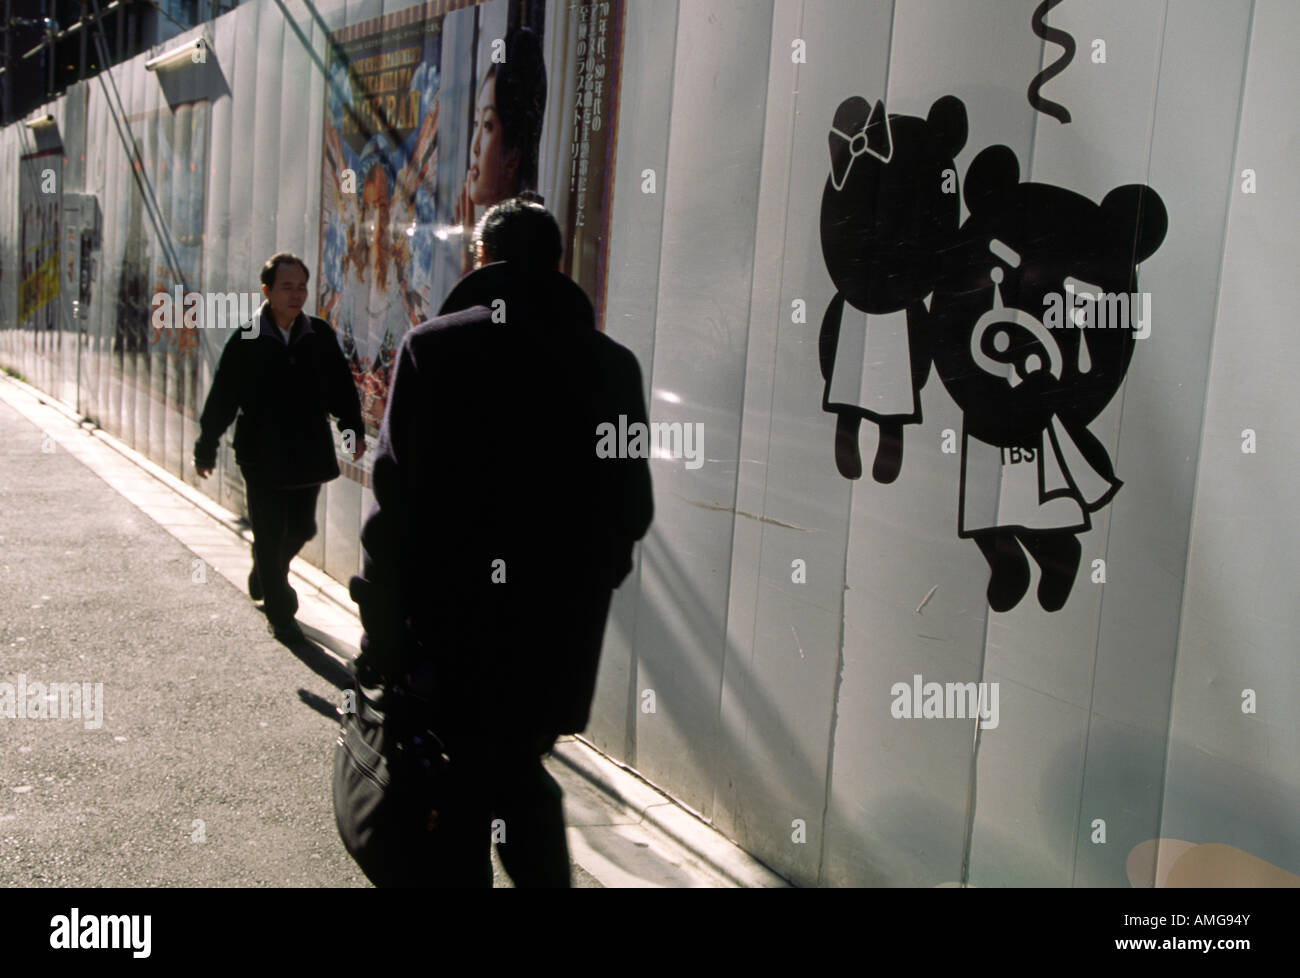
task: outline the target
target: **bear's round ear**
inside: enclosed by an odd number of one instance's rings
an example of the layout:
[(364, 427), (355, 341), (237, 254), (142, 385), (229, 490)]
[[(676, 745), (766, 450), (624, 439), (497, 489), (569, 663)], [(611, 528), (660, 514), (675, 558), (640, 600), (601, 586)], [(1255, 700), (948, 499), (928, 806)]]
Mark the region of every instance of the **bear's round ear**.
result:
[(959, 98), (949, 95), (939, 99), (931, 106), (927, 119), (928, 125), (946, 156), (955, 157), (965, 145), (968, 135), (968, 120), (964, 104)]
[(1132, 241), (1133, 263), (1142, 262), (1157, 250), (1164, 239), (1168, 228), (1167, 212), (1160, 196), (1148, 186), (1139, 184), (1119, 186), (1107, 194), (1100, 205), (1106, 226), (1113, 229), (1125, 242)]
[(859, 96), (852, 96), (842, 101), (836, 110), (833, 121), (833, 126), (849, 137), (860, 131), (867, 121), (871, 111), (871, 105), (863, 98)]
[(828, 145), (832, 168), (837, 188), (841, 186), (852, 160), (850, 149), (852, 137), (864, 128), (869, 118), (871, 106), (860, 96), (853, 96), (842, 101), (835, 113), (831, 130), (828, 134)]
[(994, 145), (983, 150), (975, 157), (967, 171), (964, 192), (965, 202), (972, 212), (979, 210), (984, 202), (1015, 188), (1019, 182), (1019, 165), (1014, 152), (1006, 145)]

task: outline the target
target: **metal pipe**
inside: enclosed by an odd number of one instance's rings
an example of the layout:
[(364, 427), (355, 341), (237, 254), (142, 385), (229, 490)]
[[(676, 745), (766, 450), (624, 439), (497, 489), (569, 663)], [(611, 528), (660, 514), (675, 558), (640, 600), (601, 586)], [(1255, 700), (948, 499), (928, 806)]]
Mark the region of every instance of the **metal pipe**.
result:
[[(80, 32), (79, 39), (79, 81), (84, 83), (86, 73), (87, 38), (89, 31), (85, 30)], [(88, 11), (83, 6), (82, 11), (82, 20), (79, 20), (75, 29), (81, 27)]]
[(46, 65), (47, 84), (46, 91), (46, 100), (53, 98), (54, 85), (55, 53), (53, 45), (53, 26), (54, 22), (53, 15), (57, 12), (50, 9), (54, 0), (43, 0), (43, 10), (46, 16), (46, 38), (43, 43), (46, 51), (44, 58)]
[[(12, 96), (11, 92), (13, 80), (12, 76), (4, 80), (3, 89), (3, 124), (9, 124), (13, 117)], [(4, 55), (6, 72), (12, 61), (12, 26), (5, 33), (5, 46)], [(5, 20), (8, 25), (13, 25), (12, 8), (12, 0), (5, 0)]]

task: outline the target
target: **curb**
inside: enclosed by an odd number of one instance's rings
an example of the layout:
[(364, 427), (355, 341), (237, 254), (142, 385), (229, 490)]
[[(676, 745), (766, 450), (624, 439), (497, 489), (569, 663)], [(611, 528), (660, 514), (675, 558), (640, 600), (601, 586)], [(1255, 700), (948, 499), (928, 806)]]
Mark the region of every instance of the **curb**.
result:
[(709, 870), (730, 885), (739, 888), (779, 888), (792, 886), (788, 881), (774, 872), (695, 814), (645, 780), (634, 770), (604, 754), (582, 737), (557, 741), (552, 753), (554, 757), (688, 852)]

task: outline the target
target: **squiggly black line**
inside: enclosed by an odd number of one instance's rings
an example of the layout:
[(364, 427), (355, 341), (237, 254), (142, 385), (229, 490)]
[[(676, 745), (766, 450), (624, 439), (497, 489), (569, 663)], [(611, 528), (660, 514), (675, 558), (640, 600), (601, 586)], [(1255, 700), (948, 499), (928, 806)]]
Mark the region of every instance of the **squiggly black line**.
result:
[(1065, 70), (1074, 57), (1076, 45), (1072, 36), (1062, 30), (1049, 27), (1045, 22), (1045, 15), (1064, 0), (1043, 0), (1033, 14), (1031, 22), (1034, 33), (1044, 40), (1059, 44), (1064, 48), (1064, 53), (1057, 61), (1043, 69), (1031, 82), (1027, 92), (1029, 102), (1035, 109), (1056, 118), (1064, 125), (1072, 120), (1069, 111), (1060, 104), (1043, 98), (1040, 94), (1041, 87), (1048, 81)]

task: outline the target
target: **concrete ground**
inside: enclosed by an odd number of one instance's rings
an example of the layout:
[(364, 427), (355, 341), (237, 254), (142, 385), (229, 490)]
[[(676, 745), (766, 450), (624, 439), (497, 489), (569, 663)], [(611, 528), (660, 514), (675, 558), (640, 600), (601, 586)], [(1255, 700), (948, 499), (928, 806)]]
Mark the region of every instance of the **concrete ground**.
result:
[[(250, 551), (235, 517), (35, 390), (0, 373), (0, 678), (0, 683), (89, 683), (91, 694), (102, 683), (102, 717), (5, 718), (0, 770), (0, 886), (368, 886), (339, 841), (331, 808), (330, 767), (338, 724), (335, 709), (362, 631), (344, 587), (300, 560), (294, 564), (300, 623), (312, 641), (293, 651), (267, 633), (264, 617), (245, 593)], [(570, 737), (546, 763), (564, 788), (574, 886), (780, 886), (784, 882), (645, 783)], [(510, 885), (494, 855), (496, 885)]]

